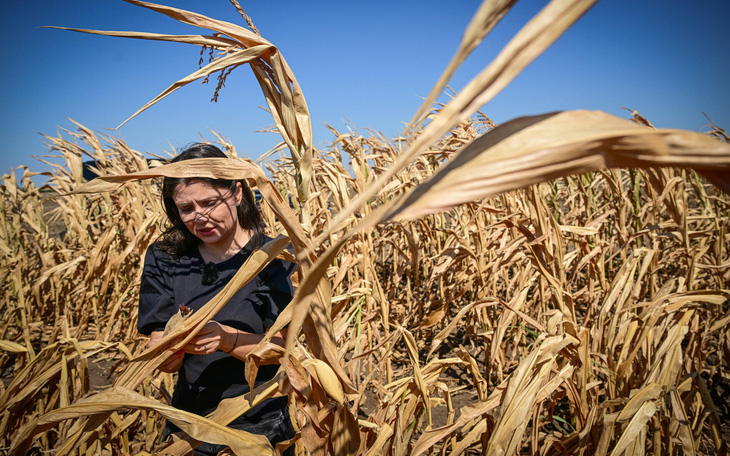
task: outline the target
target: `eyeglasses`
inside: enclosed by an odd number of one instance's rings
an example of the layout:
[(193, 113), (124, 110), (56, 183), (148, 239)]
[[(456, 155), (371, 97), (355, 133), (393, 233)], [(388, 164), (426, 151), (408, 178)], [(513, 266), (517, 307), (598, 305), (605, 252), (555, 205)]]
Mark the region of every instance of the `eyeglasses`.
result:
[(229, 191), (228, 193), (220, 196), (220, 197), (204, 201), (197, 206), (197, 208), (193, 205), (187, 205), (180, 207), (178, 205), (178, 212), (181, 220), (184, 223), (195, 221), (200, 217), (209, 217), (211, 212), (217, 208), (221, 203), (229, 199), (232, 195)]

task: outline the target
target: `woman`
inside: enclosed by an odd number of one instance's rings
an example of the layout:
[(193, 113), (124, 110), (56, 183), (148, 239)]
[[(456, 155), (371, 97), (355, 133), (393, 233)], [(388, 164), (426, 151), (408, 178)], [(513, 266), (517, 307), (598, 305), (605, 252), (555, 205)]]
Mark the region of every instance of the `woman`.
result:
[[(194, 312), (202, 307), (224, 287), (252, 252), (266, 241), (263, 231), (264, 224), (251, 191), (245, 180), (233, 181), (202, 178), (164, 178), (161, 201), (172, 226), (147, 250), (141, 282), (138, 327), (139, 332), (150, 336), (149, 346), (155, 345), (162, 337), (165, 324), (183, 305)], [(242, 288), (182, 350), (169, 358), (158, 368), (163, 371), (179, 373), (171, 404), (177, 408), (205, 416), (214, 410), (222, 399), (239, 396), (250, 391), (245, 376), (245, 357), (257, 344), (292, 297), (290, 277), (294, 264), (274, 259), (257, 277)], [(286, 397), (268, 399), (234, 421), (228, 426), (267, 436), (272, 444), (292, 438), (294, 433), (288, 414)], [(172, 162), (196, 158), (226, 158), (225, 154), (211, 144), (195, 144), (174, 158)], [(275, 376), (278, 365), (269, 365), (259, 368), (256, 384), (264, 382)], [(205, 443), (196, 449), (195, 455), (216, 454), (225, 447)], [(283, 346), (286, 334), (281, 331), (271, 341)], [(180, 429), (169, 422), (165, 429), (165, 436)], [(285, 454), (294, 454), (292, 446)]]

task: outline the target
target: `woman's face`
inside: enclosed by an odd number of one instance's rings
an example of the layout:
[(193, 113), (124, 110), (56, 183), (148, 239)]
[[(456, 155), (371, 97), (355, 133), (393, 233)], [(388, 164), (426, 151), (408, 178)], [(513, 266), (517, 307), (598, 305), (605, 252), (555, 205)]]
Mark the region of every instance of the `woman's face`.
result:
[(174, 189), (172, 197), (181, 219), (189, 231), (204, 243), (212, 245), (222, 243), (234, 237), (239, 227), (236, 206), (242, 201), (242, 192), (241, 183), (237, 184), (235, 193), (231, 193), (229, 189), (214, 186), (202, 180), (193, 180), (180, 184)]

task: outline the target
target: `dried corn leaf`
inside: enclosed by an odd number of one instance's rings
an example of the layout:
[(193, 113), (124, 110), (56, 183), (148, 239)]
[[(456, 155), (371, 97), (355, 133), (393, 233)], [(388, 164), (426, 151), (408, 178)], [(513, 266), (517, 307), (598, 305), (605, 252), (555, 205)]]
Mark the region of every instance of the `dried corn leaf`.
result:
[(416, 342), (412, 334), (407, 329), (402, 329), (403, 339), (406, 344), (407, 350), (410, 357), (417, 389), (424, 403), (428, 425), (430, 426), (432, 418), (431, 415), (430, 399), (429, 397), (428, 388), (423, 376), (419, 361), (419, 355)]
[(147, 40), (160, 41), (177, 42), (215, 48), (223, 48), (232, 47), (238, 45), (237, 41), (223, 37), (211, 35), (175, 35), (141, 32), (111, 31), (105, 31), (67, 27), (49, 26), (45, 26), (41, 28), (48, 28), (65, 30), (97, 35), (139, 39)]
[(663, 394), (664, 390), (661, 385), (654, 383), (649, 383), (648, 385), (637, 392), (631, 398), (621, 411), (616, 418), (616, 422), (621, 422), (627, 420), (635, 415), (644, 403), (648, 401), (652, 401), (656, 400)]
[(79, 401), (72, 405), (55, 410), (41, 417), (22, 431), (15, 440), (10, 451), (10, 455), (24, 455), (31, 443), (33, 438), (57, 425), (61, 421), (97, 415), (106, 415), (114, 411), (132, 409), (153, 410), (164, 416), (194, 438), (212, 443), (230, 446), (237, 456), (254, 455), (273, 455), (273, 448), (266, 437), (226, 427), (195, 414), (182, 411), (166, 405), (127, 389), (118, 387), (110, 389)]
[(613, 167), (685, 166), (700, 170), (714, 170), (730, 178), (730, 144), (725, 144), (698, 133), (678, 130), (652, 130), (599, 111), (568, 111), (538, 116), (520, 118), (506, 123), (477, 139), (453, 158), (428, 181), (403, 197), (387, 211), (380, 221), (409, 219), (447, 210), (463, 203), (479, 200), (488, 196), (564, 176)]
[(611, 456), (619, 456), (632, 444), (637, 437), (645, 428), (648, 422), (657, 411), (657, 406), (651, 401), (645, 401), (627, 425), (624, 431), (611, 452)]
[(4, 340), (0, 340), (0, 350), (2, 350), (11, 353), (27, 353), (28, 349), (24, 346), (18, 343), (12, 341)]
[(512, 375), (502, 398), (494, 429), (491, 434), (485, 451), (487, 455), (513, 455), (519, 450), (524, 431), (529, 421), (524, 418), (530, 415), (530, 411), (535, 405), (535, 399), (540, 387), (547, 379), (553, 363), (558, 352), (567, 346), (579, 342), (569, 336), (554, 336), (545, 339), (539, 347), (531, 352), (519, 365)]

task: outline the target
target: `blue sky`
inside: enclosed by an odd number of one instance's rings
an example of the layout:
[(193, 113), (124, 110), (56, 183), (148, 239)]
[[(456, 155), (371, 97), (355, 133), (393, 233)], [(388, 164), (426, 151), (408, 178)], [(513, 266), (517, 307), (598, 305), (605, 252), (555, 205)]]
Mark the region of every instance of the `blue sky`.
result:
[[(598, 109), (627, 118), (629, 113), (620, 107), (636, 109), (658, 127), (705, 131), (709, 122), (701, 113), (706, 112), (715, 123), (730, 131), (730, 29), (726, 25), (730, 12), (730, 1), (602, 0), (482, 111), (499, 124), (519, 116), (568, 109)], [(174, 81), (198, 69), (199, 48), (190, 45), (112, 38), (36, 27), (50, 25), (109, 30), (130, 30), (177, 34), (206, 32), (120, 0), (9, 0), (3, 7), (0, 125), (4, 145), (0, 150), (0, 174), (24, 164), (34, 171), (46, 171), (46, 166), (30, 157), (49, 153), (40, 134), (56, 135), (59, 128), (75, 129), (68, 117), (95, 131), (113, 128)], [(343, 132), (348, 126), (379, 131), (388, 137), (396, 136), (414, 113), (456, 50), (465, 26), (480, 3), (476, 1), (284, 1), (240, 1), (264, 37), (280, 48), (302, 86), (312, 117), (315, 146), (323, 147), (334, 138), (324, 126), (325, 122)], [(255, 159), (279, 141), (275, 134), (255, 132), (272, 124), (270, 116), (258, 107), (266, 104), (249, 67), (239, 67), (229, 78), (217, 104), (209, 101), (216, 85), (195, 83), (183, 88), (123, 126), (119, 133), (133, 149), (159, 154), (204, 138), (213, 140), (212, 128), (230, 139), (241, 153)], [(521, 0), (453, 77), (450, 86), (457, 91), (486, 66), (504, 45), (546, 2)], [(242, 25), (243, 20), (227, 0), (160, 0), (164, 3)]]

